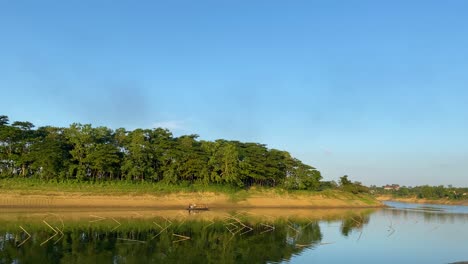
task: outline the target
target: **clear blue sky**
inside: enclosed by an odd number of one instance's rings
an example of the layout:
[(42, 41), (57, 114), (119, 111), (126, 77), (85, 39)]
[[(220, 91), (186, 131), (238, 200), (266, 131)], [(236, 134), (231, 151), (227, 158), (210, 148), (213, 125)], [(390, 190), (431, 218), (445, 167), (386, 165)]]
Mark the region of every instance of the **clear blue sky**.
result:
[(345, 174), (366, 184), (399, 183), (405, 185), (425, 184), (468, 185), (468, 1), (252, 1), (227, 0), (205, 1), (44, 1), (0, 0), (0, 114), (7, 114), (12, 120), (26, 120), (38, 125), (66, 126), (73, 122), (129, 128), (163, 126), (170, 128), (176, 135), (195, 133), (208, 140), (221, 138), (266, 143), (269, 147), (287, 150), (305, 162), (318, 168), (326, 179), (335, 179)]

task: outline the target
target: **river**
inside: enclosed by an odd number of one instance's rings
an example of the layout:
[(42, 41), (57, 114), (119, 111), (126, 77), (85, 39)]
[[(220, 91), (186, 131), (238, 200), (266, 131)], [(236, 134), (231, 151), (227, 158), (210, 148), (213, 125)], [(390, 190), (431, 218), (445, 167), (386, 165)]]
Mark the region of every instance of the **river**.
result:
[(0, 263), (280, 263), (284, 262), (293, 263), (450, 263), (468, 261), (468, 206), (449, 206), (427, 205), (387, 202), (388, 208), (359, 210), (333, 209), (305, 209), (299, 210), (267, 209), (227, 211), (223, 210), (192, 213), (182, 210), (153, 211), (136, 209), (115, 211), (107, 209), (80, 211), (69, 209), (49, 211), (17, 208), (0, 210)]

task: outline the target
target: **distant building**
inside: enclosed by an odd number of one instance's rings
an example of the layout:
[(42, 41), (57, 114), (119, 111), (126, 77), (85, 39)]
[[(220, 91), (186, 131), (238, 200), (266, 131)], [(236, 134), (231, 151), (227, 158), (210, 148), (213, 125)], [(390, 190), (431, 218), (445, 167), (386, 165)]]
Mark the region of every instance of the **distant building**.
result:
[(394, 184), (390, 185), (386, 185), (382, 188), (384, 188), (384, 190), (388, 190), (397, 191), (401, 188), (400, 187), (398, 184)]

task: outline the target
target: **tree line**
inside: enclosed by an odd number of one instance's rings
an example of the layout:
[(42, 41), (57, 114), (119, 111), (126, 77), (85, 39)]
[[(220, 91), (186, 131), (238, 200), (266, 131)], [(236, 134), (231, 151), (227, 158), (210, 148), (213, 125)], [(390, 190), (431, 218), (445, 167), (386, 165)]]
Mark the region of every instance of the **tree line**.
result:
[(422, 199), (441, 199), (460, 200), (464, 200), (468, 199), (468, 188), (464, 187), (455, 187), (451, 185), (445, 186), (441, 185), (437, 186), (421, 185), (423, 186), (413, 186), (415, 187), (407, 186), (403, 186), (396, 190), (386, 190), (382, 187), (371, 186), (371, 189), (374, 194), (385, 195), (391, 195), (395, 197), (414, 197)]
[(114, 130), (104, 126), (94, 127), (89, 124), (74, 123), (67, 127), (42, 126), (37, 128), (30, 122), (17, 121), (10, 123), (8, 116), (2, 115), (0, 119), (0, 177), (38, 178), (48, 180), (107, 181), (146, 181), (176, 184), (183, 182), (213, 184), (227, 184), (240, 187), (256, 185), (267, 186), (278, 186), (288, 189), (302, 189), (315, 190), (320, 187), (321, 174), (318, 170), (293, 157), (286, 151), (268, 149), (264, 144), (233, 141), (221, 139), (213, 141), (199, 140), (197, 135), (186, 135), (175, 137), (169, 130), (161, 128), (128, 130), (121, 128)]

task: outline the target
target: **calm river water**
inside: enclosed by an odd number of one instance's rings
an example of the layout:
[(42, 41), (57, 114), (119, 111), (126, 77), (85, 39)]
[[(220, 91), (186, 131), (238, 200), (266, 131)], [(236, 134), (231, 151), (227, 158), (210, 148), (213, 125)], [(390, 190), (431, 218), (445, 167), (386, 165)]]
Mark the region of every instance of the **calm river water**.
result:
[(389, 208), (370, 210), (337, 210), (311, 209), (295, 210), (275, 209), (224, 211), (215, 209), (207, 212), (191, 213), (181, 210), (156, 211), (146, 210), (132, 210), (112, 211), (107, 210), (85, 211), (58, 210), (51, 212), (46, 210), (36, 211), (16, 209), (0, 209), (0, 263), (280, 263), (284, 262), (295, 263), (451, 263), (468, 261), (468, 207), (407, 204), (388, 202)]

